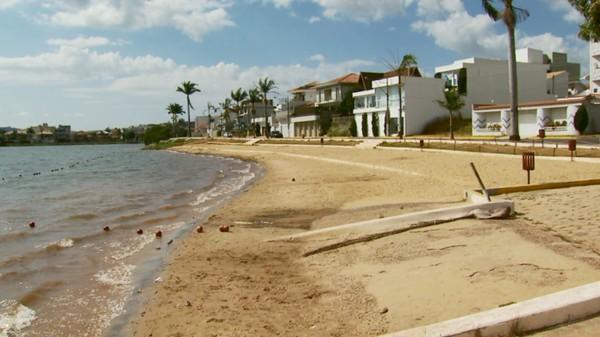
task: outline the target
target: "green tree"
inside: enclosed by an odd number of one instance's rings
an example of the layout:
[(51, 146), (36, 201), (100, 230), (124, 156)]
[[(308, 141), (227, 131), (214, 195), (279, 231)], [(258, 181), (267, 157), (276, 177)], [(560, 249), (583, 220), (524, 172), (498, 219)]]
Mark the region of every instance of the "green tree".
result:
[(156, 125), (149, 128), (145, 131), (143, 136), (144, 142), (147, 145), (160, 142), (162, 140), (166, 140), (170, 138), (171, 128), (167, 125), (162, 124), (160, 125)]
[(191, 137), (191, 125), (190, 108), (194, 110), (194, 108), (191, 103), (190, 96), (195, 93), (197, 92), (201, 92), (201, 90), (197, 88), (197, 84), (190, 81), (186, 81), (181, 84), (181, 85), (177, 87), (176, 91), (182, 93), (186, 95), (187, 103), (188, 126), (188, 137)]
[(248, 91), (248, 99), (247, 99), (251, 106), (251, 109), (248, 120), (247, 125), (251, 125), (250, 124), (256, 113), (255, 104), (260, 102), (262, 100), (262, 96), (260, 90), (257, 88), (253, 88), (249, 90)]
[(353, 118), (350, 126), (349, 131), (352, 137), (357, 137), (358, 133), (356, 120)]
[(362, 115), (361, 126), (362, 136), (364, 137), (368, 137), (368, 117), (367, 113), (363, 113)]
[(258, 80), (258, 90), (262, 93), (262, 97), (264, 105), (265, 125), (265, 133), (267, 138), (269, 137), (270, 125), (268, 121), (267, 110), (268, 95), (272, 90), (276, 88), (275, 82), (267, 77)]
[(235, 109), (237, 113), (238, 119), (238, 125), (240, 125), (241, 124), (239, 118), (241, 117), (239, 117), (242, 111), (242, 102), (248, 97), (248, 93), (244, 90), (241, 89), (243, 88), (239, 88), (235, 91), (231, 91), (230, 94), (231, 99), (236, 102), (236, 107)]
[(584, 21), (580, 25), (580, 29), (578, 35), (580, 38), (586, 41), (600, 40), (600, 2), (596, 0), (569, 0), (569, 3), (584, 17)]
[(465, 103), (460, 95), (457, 90), (453, 88), (454, 89), (448, 89), (444, 91), (444, 100), (436, 100), (439, 106), (447, 110), (449, 114), (449, 131), (450, 139), (454, 140), (453, 121), (453, 117), (454, 119), (453, 113), (461, 110), (465, 105)]
[(371, 123), (373, 135), (375, 137), (379, 137), (379, 120), (378, 113), (374, 112), (373, 114), (372, 112), (372, 119)]
[(508, 72), (511, 114), (511, 127), (509, 131), (509, 140), (520, 141), (518, 117), (518, 93), (517, 72), (516, 55), (515, 30), (518, 23), (523, 21), (529, 16), (529, 12), (525, 9), (519, 8), (513, 5), (513, 0), (501, 0), (504, 9), (500, 10), (494, 6), (494, 0), (482, 0), (483, 9), (489, 17), (495, 21), (502, 21), (507, 28), (509, 44), (508, 53)]
[(184, 114), (183, 108), (180, 104), (176, 103), (172, 103), (168, 105), (166, 109), (168, 113), (171, 117), (173, 137), (177, 137), (176, 128), (177, 122), (180, 115)]
[(589, 118), (588, 114), (587, 109), (584, 105), (581, 105), (578, 109), (574, 117), (574, 126), (577, 131), (582, 135), (587, 128), (589, 123)]

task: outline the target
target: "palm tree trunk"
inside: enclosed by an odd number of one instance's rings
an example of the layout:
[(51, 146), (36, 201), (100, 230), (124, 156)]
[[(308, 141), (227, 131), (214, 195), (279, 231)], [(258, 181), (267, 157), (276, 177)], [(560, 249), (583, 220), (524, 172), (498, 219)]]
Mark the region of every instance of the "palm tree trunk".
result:
[(188, 124), (188, 137), (191, 137), (191, 126), (190, 109), (190, 103), (189, 94), (187, 97), (187, 106)]
[(450, 119), (449, 118), (450, 139), (453, 140), (454, 140), (453, 123), (453, 116), (452, 111), (449, 111)]
[(518, 107), (518, 95), (517, 72), (515, 37), (515, 31), (514, 26), (507, 26), (509, 38), (509, 62), (508, 66), (509, 74), (509, 89), (511, 109), (511, 126), (509, 135), (509, 139), (516, 141), (520, 140), (519, 130)]

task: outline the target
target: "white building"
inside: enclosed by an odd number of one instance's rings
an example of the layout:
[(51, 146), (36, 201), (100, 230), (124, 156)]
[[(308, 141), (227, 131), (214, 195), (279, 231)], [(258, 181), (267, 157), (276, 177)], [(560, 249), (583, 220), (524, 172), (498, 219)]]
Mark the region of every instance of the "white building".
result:
[[(467, 116), (473, 104), (500, 104), (509, 103), (510, 99), (508, 81), (508, 64), (506, 60), (487, 59), (475, 57), (456, 61), (452, 64), (435, 68), (436, 76), (445, 80), (447, 86), (458, 88), (459, 92), (464, 95), (465, 107), (462, 111), (463, 116)], [(558, 53), (552, 53), (557, 62), (553, 66), (550, 59), (544, 55), (542, 51), (529, 48), (517, 49), (517, 65), (518, 93), (519, 101), (530, 101), (545, 100), (568, 96), (568, 87), (569, 75), (560, 75), (561, 70), (566, 72), (570, 69), (579, 69), (576, 64), (566, 63), (566, 55)], [(549, 71), (555, 76), (548, 76)]]
[[(389, 135), (401, 133), (403, 136), (421, 133), (426, 124), (436, 118), (449, 116), (447, 111), (440, 107), (436, 100), (443, 100), (444, 83), (443, 79), (405, 76), (395, 76), (372, 81), (372, 89), (353, 93), (355, 107), (353, 111), (359, 137), (374, 137), (372, 123), (374, 116), (378, 119), (379, 136), (384, 136), (386, 111), (389, 107), (390, 115)], [(363, 119), (366, 119), (368, 134), (363, 134)]]
[(590, 93), (595, 94), (600, 94), (600, 42), (590, 42), (590, 64), (589, 73), (590, 71), (589, 78), (590, 82), (589, 86), (590, 90)]
[[(578, 96), (541, 101), (524, 102), (519, 105), (519, 132), (522, 137), (535, 137), (540, 129), (544, 129), (547, 135), (577, 135), (581, 133), (575, 129), (575, 115), (581, 106), (585, 106), (588, 114), (588, 127), (584, 131), (588, 133), (600, 131), (600, 101), (596, 95), (589, 96)], [(473, 135), (480, 136), (506, 136), (511, 125), (510, 108), (508, 104), (478, 104), (473, 106)]]

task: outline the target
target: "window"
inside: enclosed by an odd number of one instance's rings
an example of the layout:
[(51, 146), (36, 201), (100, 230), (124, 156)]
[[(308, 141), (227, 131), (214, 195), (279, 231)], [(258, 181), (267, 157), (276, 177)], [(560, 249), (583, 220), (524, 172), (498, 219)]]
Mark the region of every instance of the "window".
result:
[(324, 92), (324, 101), (328, 101), (332, 100), (332, 89), (325, 89)]

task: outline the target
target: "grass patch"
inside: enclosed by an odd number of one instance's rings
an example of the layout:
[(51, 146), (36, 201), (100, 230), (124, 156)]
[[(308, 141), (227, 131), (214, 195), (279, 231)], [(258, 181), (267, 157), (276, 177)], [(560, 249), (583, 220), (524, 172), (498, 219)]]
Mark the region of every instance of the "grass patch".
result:
[[(506, 144), (496, 144), (493, 142), (482, 144), (471, 144), (432, 142), (424, 140), (424, 149), (436, 149), (486, 153), (495, 153), (521, 155), (525, 152), (533, 152), (538, 156), (570, 157), (571, 153), (565, 148), (557, 148), (553, 145), (547, 144), (543, 149), (540, 143), (537, 143), (536, 147), (529, 146), (525, 147)], [(600, 158), (600, 149), (594, 148), (581, 148), (574, 153), (578, 157), (583, 157)], [(384, 142), (379, 146), (392, 147), (417, 148), (421, 147), (418, 142)]]

